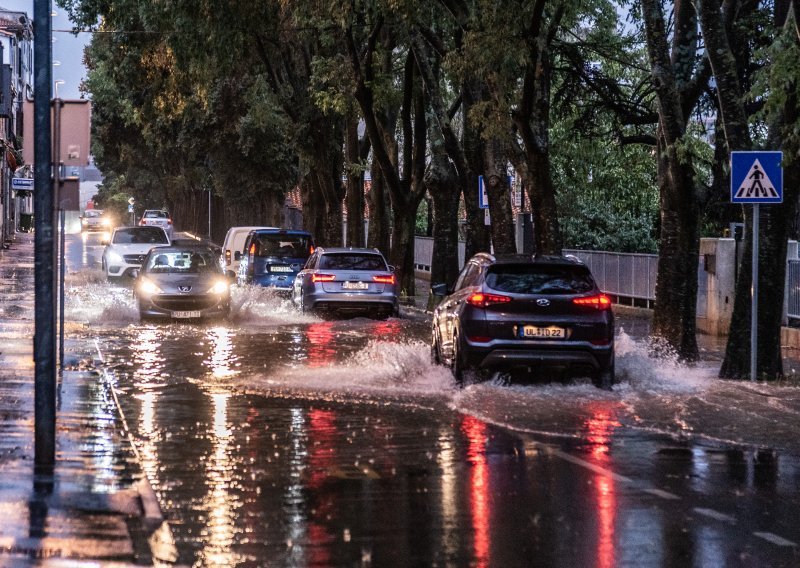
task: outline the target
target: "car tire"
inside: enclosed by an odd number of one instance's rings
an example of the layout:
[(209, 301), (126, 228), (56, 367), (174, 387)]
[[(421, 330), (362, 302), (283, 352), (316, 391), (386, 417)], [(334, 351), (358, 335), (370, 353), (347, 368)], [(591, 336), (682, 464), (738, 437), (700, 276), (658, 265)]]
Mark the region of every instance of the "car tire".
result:
[(453, 349), (451, 365), (451, 369), (458, 386), (464, 386), (465, 373), (470, 369), (465, 360), (463, 351), (464, 351), (460, 336), (456, 336), (453, 343)]
[(596, 387), (610, 392), (615, 381), (615, 362), (613, 358), (610, 364), (598, 370), (593, 377), (593, 382)]
[(437, 335), (434, 331), (431, 345), (431, 365), (441, 365), (442, 363), (441, 353), (439, 345), (439, 342), (437, 338)]

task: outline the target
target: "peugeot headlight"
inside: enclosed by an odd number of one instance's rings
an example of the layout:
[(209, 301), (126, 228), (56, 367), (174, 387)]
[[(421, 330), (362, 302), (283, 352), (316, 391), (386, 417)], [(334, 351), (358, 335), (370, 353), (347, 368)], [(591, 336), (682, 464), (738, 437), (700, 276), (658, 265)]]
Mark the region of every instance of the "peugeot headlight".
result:
[(151, 295), (161, 293), (162, 291), (158, 286), (149, 279), (143, 278), (140, 282), (138, 286), (139, 292), (144, 295)]
[(214, 294), (221, 295), (225, 294), (229, 292), (229, 283), (225, 280), (217, 280), (213, 285), (209, 291), (209, 293)]

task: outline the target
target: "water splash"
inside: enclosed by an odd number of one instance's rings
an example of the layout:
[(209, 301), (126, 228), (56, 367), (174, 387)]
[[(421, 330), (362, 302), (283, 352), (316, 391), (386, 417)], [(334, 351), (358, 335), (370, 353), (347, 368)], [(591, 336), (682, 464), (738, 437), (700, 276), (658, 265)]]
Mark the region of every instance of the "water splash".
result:
[(271, 289), (258, 286), (232, 286), (231, 291), (231, 307), (230, 320), (239, 323), (255, 323), (269, 325), (316, 322), (320, 320), (312, 315), (301, 313), (288, 298)]

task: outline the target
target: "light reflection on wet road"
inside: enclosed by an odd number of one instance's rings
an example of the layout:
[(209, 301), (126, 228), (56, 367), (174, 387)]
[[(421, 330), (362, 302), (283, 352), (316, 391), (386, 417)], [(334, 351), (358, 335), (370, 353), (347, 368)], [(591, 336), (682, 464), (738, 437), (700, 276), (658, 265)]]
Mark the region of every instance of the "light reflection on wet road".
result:
[[(109, 287), (92, 271), (101, 248), (88, 248), (72, 241), (70, 259), (83, 270), (71, 274), (70, 315), (88, 325), (79, 332), (98, 337), (138, 443), (143, 462), (175, 534), (182, 563), (209, 566), (740, 566), (797, 566), (800, 530), (794, 521), (800, 468), (796, 456), (729, 444), (739, 433), (709, 420), (706, 413), (732, 399), (731, 389), (712, 387), (706, 370), (652, 369), (632, 344), (622, 357), (623, 383), (614, 394), (601, 393), (586, 383), (524, 386), (476, 385), (457, 390), (448, 371), (429, 365), (427, 320), (419, 315), (379, 322), (362, 319), (329, 322), (303, 315), (260, 290), (238, 290), (232, 321), (201, 324), (139, 324), (129, 290)], [(692, 430), (703, 425), (721, 442), (692, 440)], [(769, 420), (766, 412), (751, 420)]]

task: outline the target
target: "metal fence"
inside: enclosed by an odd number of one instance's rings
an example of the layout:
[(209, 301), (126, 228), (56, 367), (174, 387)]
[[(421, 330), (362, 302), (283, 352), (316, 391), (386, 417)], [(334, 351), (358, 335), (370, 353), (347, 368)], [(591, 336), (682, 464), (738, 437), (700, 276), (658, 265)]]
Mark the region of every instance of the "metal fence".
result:
[(588, 266), (602, 291), (623, 298), (627, 298), (645, 301), (649, 304), (655, 300), (655, 291), (658, 256), (653, 254), (621, 253), (601, 251), (566, 250), (562, 253), (576, 256)]
[[(601, 290), (620, 298), (643, 301), (648, 305), (655, 300), (655, 288), (657, 265), (657, 255), (566, 249), (562, 253), (576, 256), (590, 268)], [(415, 269), (429, 273), (433, 254), (433, 239), (428, 237), (415, 237)], [(464, 242), (459, 242), (459, 267), (464, 265), (465, 246)]]
[(800, 260), (789, 260), (787, 264), (787, 318), (794, 320), (800, 320)]

